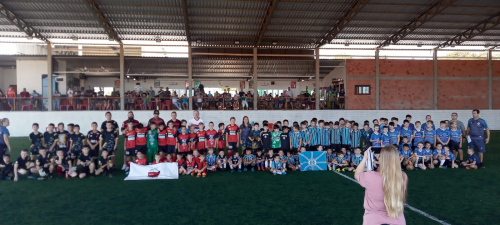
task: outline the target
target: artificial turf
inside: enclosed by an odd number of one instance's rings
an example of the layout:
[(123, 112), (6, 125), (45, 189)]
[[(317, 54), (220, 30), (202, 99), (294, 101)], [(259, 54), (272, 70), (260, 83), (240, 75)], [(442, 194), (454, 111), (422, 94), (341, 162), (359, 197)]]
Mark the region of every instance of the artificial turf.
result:
[[(113, 178), (99, 176), (94, 178), (54, 179), (42, 181), (23, 179), (17, 182), (9, 181), (0, 181), (0, 213), (3, 224), (151, 224), (155, 223), (180, 224), (361, 224), (364, 211), (363, 206), (364, 189), (357, 184), (333, 172), (326, 171), (312, 172), (291, 171), (284, 176), (274, 176), (270, 173), (261, 171), (237, 173), (223, 172), (212, 172), (205, 178), (182, 176), (177, 180), (133, 181), (124, 181), (125, 176), (123, 171), (116, 171)], [(408, 171), (409, 182), (408, 189), (408, 204), (451, 224), (500, 224), (499, 206), (500, 198), (498, 161), (500, 152), (496, 151), (500, 146), (500, 132), (492, 132), (491, 142), (487, 146), (485, 161), (486, 169), (473, 170), (457, 169), (443, 169)], [(406, 224), (439, 224), (432, 220), (405, 208)], [(21, 149), (30, 147), (28, 138), (11, 138), (13, 160), (18, 157)], [(118, 151), (116, 166), (121, 167), (123, 159), (123, 151)], [(348, 176), (353, 177), (353, 172), (345, 172)], [(122, 140), (117, 149), (123, 149)]]

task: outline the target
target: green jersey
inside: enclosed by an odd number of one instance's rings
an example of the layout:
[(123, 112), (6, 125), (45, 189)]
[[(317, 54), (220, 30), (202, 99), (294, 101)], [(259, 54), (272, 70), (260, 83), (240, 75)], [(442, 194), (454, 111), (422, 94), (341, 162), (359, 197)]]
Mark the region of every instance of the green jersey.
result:
[(276, 132), (271, 132), (271, 148), (281, 148), (281, 142), (280, 135), (282, 132), (283, 131), (280, 131)]
[(155, 128), (155, 130), (148, 131), (147, 136), (147, 147), (150, 148), (157, 148), (158, 146), (158, 142), (157, 138), (158, 134), (158, 132)]

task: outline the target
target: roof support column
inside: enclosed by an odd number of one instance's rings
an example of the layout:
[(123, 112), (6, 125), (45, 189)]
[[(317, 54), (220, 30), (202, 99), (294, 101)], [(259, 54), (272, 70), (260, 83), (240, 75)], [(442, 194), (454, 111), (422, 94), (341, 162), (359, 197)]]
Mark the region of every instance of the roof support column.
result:
[(192, 85), (193, 81), (192, 70), (192, 47), (190, 46), (188, 46), (188, 88), (187, 92), (188, 92), (187, 96), (189, 97), (189, 110), (193, 110), (193, 103), (194, 97), (193, 99)]
[(315, 49), (315, 81), (316, 85), (315, 96), (315, 109), (318, 110), (320, 109), (319, 104), (320, 106), (320, 91), (321, 93), (320, 87), (319, 70), (320, 66), (319, 53), (319, 49), (317, 46)]
[(120, 110), (125, 110), (125, 86), (124, 79), (125, 75), (124, 74), (124, 48), (122, 43), (120, 43), (120, 59), (119, 57), (120, 65), (120, 86), (119, 90), (120, 98)]
[(254, 110), (258, 110), (258, 88), (257, 68), (257, 47), (254, 47), (253, 50), (253, 89), (253, 93), (254, 97), (253, 102), (253, 106)]
[(488, 62), (488, 109), (492, 109), (492, 50), (490, 49), (489, 48), (487, 52)]
[(375, 106), (376, 110), (379, 110), (380, 108), (380, 81), (379, 56), (379, 50), (378, 47), (375, 51)]
[(53, 83), (52, 81), (53, 79), (52, 57), (52, 48), (51, 43), (47, 41), (47, 87), (47, 104), (46, 106), (48, 111), (52, 111), (53, 110), (52, 103)]
[(437, 90), (438, 82), (438, 68), (437, 51), (437, 47), (433, 52), (433, 109), (436, 110), (438, 109), (437, 105), (438, 99), (438, 88)]

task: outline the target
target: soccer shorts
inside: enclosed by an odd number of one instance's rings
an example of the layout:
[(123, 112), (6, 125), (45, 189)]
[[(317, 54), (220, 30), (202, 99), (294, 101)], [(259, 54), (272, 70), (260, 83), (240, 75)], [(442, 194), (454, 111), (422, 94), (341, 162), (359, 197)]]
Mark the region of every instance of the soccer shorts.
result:
[(33, 145), (32, 147), (31, 145), (30, 151), (30, 155), (39, 155), (39, 146), (35, 145)]
[(136, 156), (137, 150), (132, 148), (129, 148), (125, 150), (125, 155), (128, 156)]
[[(345, 148), (347, 151), (351, 150), (351, 145), (346, 144), (342, 144), (341, 147), (341, 148)], [(340, 148), (339, 150), (341, 150)]]
[(108, 155), (110, 156), (114, 156), (114, 149), (112, 148), (106, 148), (108, 147), (104, 148), (105, 149), (108, 151)]
[(481, 153), (485, 153), (486, 150), (485, 145), (485, 140), (482, 138), (471, 138), (471, 142), (468, 143), (468, 145), (470, 148), (477, 149), (477, 151)]
[(225, 141), (223, 140), (219, 141), (218, 142), (218, 147), (217, 145), (218, 149), (224, 149), (225, 147)]
[(147, 146), (145, 145), (138, 145), (136, 146), (137, 152), (141, 152), (143, 154), (147, 154)]
[(158, 146), (158, 151), (161, 152), (167, 153), (167, 146)]
[(83, 166), (80, 171), (80, 173), (84, 173), (87, 174), (91, 171), (90, 170), (89, 166)]
[(448, 145), (451, 151), (452, 150), (461, 150), (462, 148), (458, 145), (460, 145), (459, 141), (458, 143), (452, 140), (451, 139), (449, 143), (448, 144)]
[(95, 149), (91, 149), (89, 152), (89, 155), (93, 157), (98, 157), (99, 155), (99, 150), (97, 146), (96, 147)]
[(79, 157), (79, 156), (82, 152), (83, 151), (79, 150), (72, 149), (70, 155), (68, 155), (72, 158), (70, 159), (75, 159)]
[(232, 151), (236, 151), (238, 150), (237, 146), (237, 142), (229, 142), (228, 145), (228, 152), (229, 150)]

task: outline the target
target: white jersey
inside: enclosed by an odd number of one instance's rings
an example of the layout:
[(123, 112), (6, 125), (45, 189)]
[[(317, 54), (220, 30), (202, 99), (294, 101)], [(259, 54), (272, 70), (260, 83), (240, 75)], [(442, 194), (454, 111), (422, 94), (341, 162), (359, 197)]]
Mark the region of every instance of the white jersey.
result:
[(199, 123), (204, 123), (204, 121), (200, 118), (197, 120), (193, 118), (189, 120), (187, 124), (188, 127), (187, 128), (188, 130), (190, 126), (193, 125), (195, 126), (195, 131), (194, 131), (195, 133), (198, 132), (199, 128)]

